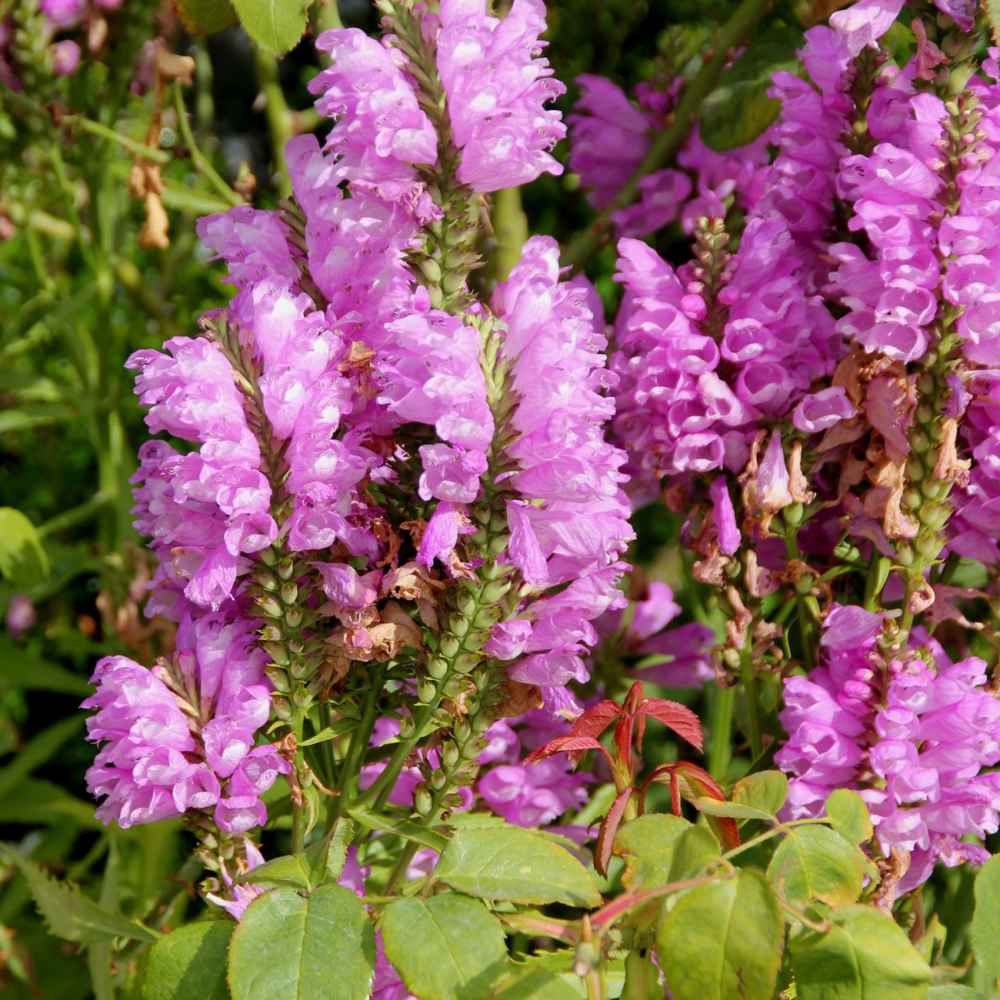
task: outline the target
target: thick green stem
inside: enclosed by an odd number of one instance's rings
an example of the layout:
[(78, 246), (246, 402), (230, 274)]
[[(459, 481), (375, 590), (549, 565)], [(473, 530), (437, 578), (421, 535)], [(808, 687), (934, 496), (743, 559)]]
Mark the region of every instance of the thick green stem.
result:
[(713, 777), (720, 782), (726, 781), (732, 756), (732, 728), (735, 699), (735, 687), (714, 687), (709, 690), (709, 723), (710, 733), (708, 751), (708, 768)]
[(587, 229), (578, 235), (567, 247), (563, 256), (563, 263), (578, 268), (603, 244), (610, 230), (610, 219), (615, 212), (630, 205), (638, 194), (640, 181), (649, 174), (662, 168), (680, 149), (694, 127), (702, 105), (718, 84), (734, 47), (740, 44), (770, 7), (772, 0), (743, 0), (742, 4), (719, 30), (712, 52), (693, 79), (686, 85), (674, 111), (670, 125), (654, 139), (649, 150), (636, 170), (616, 196)]
[(492, 215), (495, 244), (490, 259), (490, 276), (494, 282), (505, 281), (520, 258), (522, 248), (529, 235), (527, 218), (522, 208), (520, 188), (512, 188), (499, 191), (493, 196)]

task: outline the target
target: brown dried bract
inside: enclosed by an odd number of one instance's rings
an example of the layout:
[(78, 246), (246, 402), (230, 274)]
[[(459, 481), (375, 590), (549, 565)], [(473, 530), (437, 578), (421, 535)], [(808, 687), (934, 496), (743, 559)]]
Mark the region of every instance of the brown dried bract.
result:
[(533, 709), (541, 708), (543, 703), (539, 688), (533, 685), (524, 684), (505, 678), (501, 691), (500, 701), (495, 710), (497, 717), (515, 717)]

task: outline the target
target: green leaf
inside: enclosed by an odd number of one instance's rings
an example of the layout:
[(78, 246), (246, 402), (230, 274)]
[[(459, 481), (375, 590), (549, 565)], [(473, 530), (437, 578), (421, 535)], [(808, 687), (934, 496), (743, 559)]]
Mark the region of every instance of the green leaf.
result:
[(439, 853), (447, 846), (448, 840), (443, 835), (409, 820), (374, 813), (361, 807), (352, 807), (347, 810), (350, 817), (370, 830), (393, 834), (418, 843)]
[(24, 514), (14, 508), (0, 507), (0, 575), (9, 580), (13, 588), (28, 589), (44, 581), (50, 573), (49, 559), (36, 528)]
[(778, 892), (791, 902), (800, 903), (818, 900), (835, 907), (855, 902), (860, 894), (867, 865), (865, 857), (856, 846), (831, 829), (817, 825), (790, 828), (776, 850), (767, 869), (768, 879)]
[(93, 691), (93, 687), (86, 678), (72, 673), (59, 665), (40, 659), (29, 654), (7, 637), (0, 635), (0, 686), (29, 690), (42, 690), (84, 697)]
[(278, 56), (293, 48), (302, 37), (306, 29), (308, 4), (305, 0), (231, 0), (244, 29), (257, 44)]
[(620, 828), (615, 838), (614, 853), (625, 859), (626, 867), (621, 880), (629, 891), (652, 888), (673, 881), (672, 870), (676, 842), (685, 831), (694, 828), (686, 819), (668, 814), (647, 814), (630, 821)]
[(6, 434), (56, 424), (69, 422), (79, 415), (73, 409), (63, 404), (56, 403), (50, 404), (37, 403), (26, 409), (8, 409), (0, 414), (0, 434)]
[(669, 875), (669, 880), (674, 881), (699, 875), (707, 865), (720, 857), (721, 849), (717, 838), (710, 828), (704, 825), (695, 825), (682, 832), (674, 846), (674, 858)]
[(933, 986), (928, 990), (926, 1000), (988, 1000), (980, 992), (968, 986), (956, 984)]
[(500, 923), (479, 900), (454, 893), (444, 893), (427, 899), (401, 898), (386, 906), (380, 925), (387, 956), (411, 992), (421, 997), (432, 997), (438, 1000), (470, 1000), (491, 995), (491, 986), (507, 966), (507, 952), (504, 933)]
[(571, 973), (559, 974), (543, 968), (532, 968), (516, 975), (511, 984), (504, 986), (494, 994), (497, 1000), (580, 1000), (586, 996), (585, 988), (579, 978)]
[(864, 799), (857, 793), (848, 788), (838, 788), (826, 801), (826, 814), (830, 821), (830, 825), (844, 838), (854, 844), (861, 844), (872, 838), (872, 822)]
[(58, 882), (45, 873), (38, 865), (8, 845), (0, 844), (0, 859), (17, 867), (24, 877), (33, 898), (51, 933), (66, 940), (83, 944), (93, 944), (123, 937), (146, 942), (156, 941), (158, 935), (142, 925), (100, 905), (69, 884)]
[(220, 31), (236, 23), (237, 17), (229, 0), (173, 0), (174, 7), (180, 20), (190, 35), (205, 35)]
[(974, 896), (975, 902), (970, 931), (971, 942), (977, 963), (992, 986), (1000, 977), (1000, 906), (1000, 856), (995, 856), (987, 861), (979, 870), (974, 880)]
[(51, 760), (68, 740), (76, 736), (83, 727), (83, 716), (74, 715), (62, 719), (38, 734), (22, 747), (12, 761), (0, 770), (0, 801), (4, 801), (31, 772)]
[(159, 940), (151, 949), (143, 981), (142, 994), (143, 1000), (229, 1000), (229, 992), (226, 980), (227, 950), (236, 925), (228, 919), (199, 921), (179, 928)]
[(456, 832), (443, 852), (434, 873), (435, 878), (460, 892), (484, 898), (539, 904), (562, 902), (572, 906), (593, 907), (600, 905), (601, 898), (594, 876), (565, 849), (528, 830), (508, 824), (502, 827), (465, 828)]
[(277, 857), (241, 875), (237, 881), (244, 883), (300, 888), (308, 890), (312, 887), (311, 866), (307, 858), (302, 854)]
[(803, 43), (803, 32), (786, 26), (776, 25), (756, 38), (724, 75), (719, 85), (702, 104), (699, 133), (706, 144), (716, 150), (728, 150), (751, 143), (774, 122), (780, 110), (780, 102), (768, 96), (772, 74), (779, 70), (795, 71), (798, 67), (796, 51)]
[(684, 894), (670, 910), (665, 907), (657, 930), (657, 951), (667, 984), (675, 1000), (772, 1000), (782, 953), (783, 924), (777, 899), (763, 875), (752, 869), (741, 869), (733, 877), (701, 885)]
[(350, 890), (338, 885), (325, 885), (308, 895), (289, 888), (273, 889), (256, 898), (245, 911), (229, 947), (229, 984), (234, 1000), (272, 1000), (278, 996), (290, 1000), (365, 1000), (370, 989), (375, 962), (375, 932), (361, 902)]
[(790, 942), (790, 954), (797, 987), (797, 1000), (925, 1000), (931, 974), (929, 968), (910, 943), (906, 935), (891, 918), (875, 908), (858, 905), (832, 911), (828, 917), (833, 927), (827, 934), (807, 930)]
[(733, 787), (731, 797), (733, 802), (754, 807), (765, 812), (770, 816), (776, 816), (784, 804), (788, 794), (788, 779), (781, 771), (767, 770), (750, 774), (736, 782)]
[(27, 824), (33, 826), (47, 825), (52, 826), (63, 826), (69, 824), (89, 829), (99, 829), (103, 827), (95, 817), (93, 804), (74, 797), (60, 786), (42, 779), (26, 778), (16, 785), (16, 794), (9, 794), (0, 800), (0, 824), (11, 823)]
[(706, 796), (695, 798), (692, 804), (701, 812), (710, 816), (747, 820), (751, 819), (767, 821), (771, 821), (775, 818), (766, 811), (753, 806), (734, 802), (722, 801)]

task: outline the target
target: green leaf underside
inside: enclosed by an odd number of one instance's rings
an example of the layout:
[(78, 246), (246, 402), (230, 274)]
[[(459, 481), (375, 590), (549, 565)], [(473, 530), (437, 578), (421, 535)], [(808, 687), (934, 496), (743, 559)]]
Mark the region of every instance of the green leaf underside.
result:
[(490, 986), (507, 967), (507, 952), (504, 933), (501, 924), (478, 899), (448, 892), (427, 899), (407, 898), (395, 900), (386, 907), (380, 925), (387, 956), (400, 974), (410, 991), (420, 997), (433, 997), (439, 1000), (470, 1000), (491, 995)]
[(369, 995), (375, 960), (374, 930), (358, 897), (351, 890), (335, 885), (323, 885), (308, 895), (284, 886), (264, 893), (249, 905), (233, 935), (229, 951), (229, 982), (234, 1000), (366, 1000)]
[(475, 827), (457, 830), (442, 854), (434, 873), (436, 879), (463, 893), (483, 898), (538, 904), (561, 902), (571, 906), (594, 907), (600, 905), (601, 897), (594, 876), (565, 849), (528, 830), (507, 825), (503, 827)]

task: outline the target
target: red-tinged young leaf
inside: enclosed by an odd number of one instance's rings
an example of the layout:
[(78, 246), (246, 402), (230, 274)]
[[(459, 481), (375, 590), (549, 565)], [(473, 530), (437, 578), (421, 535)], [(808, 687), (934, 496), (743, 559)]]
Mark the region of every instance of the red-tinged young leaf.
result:
[(578, 761), (583, 752), (587, 750), (597, 750), (608, 759), (608, 753), (599, 741), (589, 736), (570, 735), (556, 738), (534, 751), (525, 758), (525, 764), (532, 764), (556, 753), (569, 752), (574, 756), (574, 764)]
[(571, 733), (575, 736), (600, 736), (621, 712), (623, 708), (612, 700), (603, 700), (584, 711), (571, 727)]
[(632, 716), (637, 714), (644, 700), (643, 693), (643, 688), (641, 682), (635, 681), (630, 689), (623, 703), (623, 712)]
[(596, 848), (594, 861), (596, 869), (603, 877), (607, 877), (607, 867), (610, 859), (615, 838), (626, 808), (631, 798), (633, 790), (629, 788), (621, 792), (616, 798), (600, 827)]
[(672, 812), (678, 816), (682, 816), (681, 802), (679, 784), (674, 773), (677, 764), (665, 764), (657, 767), (646, 779), (639, 790), (640, 800), (640, 811), (644, 811), (646, 795), (650, 784), (655, 782), (670, 786)]
[(614, 739), (619, 759), (630, 776), (633, 774), (633, 765), (632, 742), (635, 716), (629, 712), (620, 717), (615, 727)]
[(679, 703), (664, 699), (646, 699), (639, 708), (642, 714), (656, 719), (672, 730), (700, 751), (703, 746), (703, 736), (700, 721), (694, 712)]
[[(690, 762), (680, 762), (674, 766), (673, 776), (680, 779), (681, 786), (680, 790), (683, 797), (694, 804), (698, 798), (707, 797), (722, 802), (726, 801), (726, 797), (722, 789), (705, 770)], [(733, 818), (721, 817), (705, 814), (708, 822), (726, 850), (739, 846), (740, 842), (738, 824)]]

